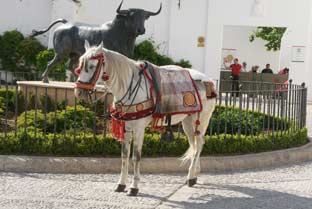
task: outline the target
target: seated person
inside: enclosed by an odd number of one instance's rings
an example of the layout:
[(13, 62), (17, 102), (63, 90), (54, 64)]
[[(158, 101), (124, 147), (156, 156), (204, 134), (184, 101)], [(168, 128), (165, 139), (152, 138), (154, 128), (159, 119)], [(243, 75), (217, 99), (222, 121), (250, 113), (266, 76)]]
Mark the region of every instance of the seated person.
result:
[(257, 73), (259, 68), (259, 66), (257, 64), (256, 66), (252, 66), (251, 71), (249, 72)]
[(262, 70), (261, 74), (262, 73), (269, 73), (273, 74), (272, 68), (271, 70), (270, 68), (270, 64), (266, 64), (266, 68)]
[(285, 68), (279, 71), (278, 74), (280, 74), (285, 75), (289, 73), (289, 68), (286, 68), (285, 66)]

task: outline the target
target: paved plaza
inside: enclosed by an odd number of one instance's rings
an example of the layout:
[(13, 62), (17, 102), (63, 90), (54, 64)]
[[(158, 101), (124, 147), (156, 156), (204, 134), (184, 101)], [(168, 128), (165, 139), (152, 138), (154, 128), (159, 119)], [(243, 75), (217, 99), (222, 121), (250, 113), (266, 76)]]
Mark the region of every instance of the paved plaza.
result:
[(214, 209), (312, 209), (312, 162), (306, 163), (284, 167), (261, 170), (245, 171), (233, 173), (215, 174), (206, 173), (199, 176), (199, 184), (192, 188), (187, 187), (184, 183), (185, 179), (185, 175), (180, 174), (172, 175), (153, 175), (143, 174), (140, 193), (137, 197), (129, 197), (124, 193), (116, 193), (112, 191), (119, 176), (115, 174), (95, 175), (41, 174), (11, 173), (0, 173), (0, 181), (1, 185), (0, 198), (0, 209), (71, 209), (69, 208), (79, 209), (129, 208), (138, 209), (156, 208), (160, 209), (175, 208)]
[[(71, 208), (78, 209), (130, 208), (136, 209), (155, 208), (160, 209), (179, 208), (210, 209), (312, 209), (312, 162), (296, 164), (275, 168), (268, 168), (260, 170), (252, 170), (230, 173), (205, 173), (200, 176), (198, 180), (198, 184), (191, 188), (187, 187), (184, 183), (186, 174), (172, 174), (168, 175), (162, 174), (154, 175), (146, 174), (142, 174), (140, 189), (140, 194), (136, 197), (129, 197), (124, 193), (117, 193), (113, 192), (115, 186), (118, 179), (118, 174), (105, 174), (93, 175), (79, 174), (75, 175), (67, 174), (46, 174), (24, 173), (0, 173), (0, 209), (67, 209)], [(312, 105), (308, 105), (308, 127), (311, 134), (312, 132)]]

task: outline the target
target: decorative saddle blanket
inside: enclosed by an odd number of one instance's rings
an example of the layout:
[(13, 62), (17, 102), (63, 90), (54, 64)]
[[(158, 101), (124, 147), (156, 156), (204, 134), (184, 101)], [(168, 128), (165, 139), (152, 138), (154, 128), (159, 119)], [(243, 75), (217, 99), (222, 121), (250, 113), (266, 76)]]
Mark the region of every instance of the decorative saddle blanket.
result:
[(189, 114), (199, 112), (202, 110), (202, 105), (201, 98), (198, 92), (196, 85), (189, 72), (189, 71), (182, 68), (177, 68), (177, 66), (169, 66), (155, 67), (149, 64), (148, 65), (148, 72), (154, 83), (154, 87), (156, 94), (156, 107), (152, 117), (163, 117), (167, 115), (182, 114)]

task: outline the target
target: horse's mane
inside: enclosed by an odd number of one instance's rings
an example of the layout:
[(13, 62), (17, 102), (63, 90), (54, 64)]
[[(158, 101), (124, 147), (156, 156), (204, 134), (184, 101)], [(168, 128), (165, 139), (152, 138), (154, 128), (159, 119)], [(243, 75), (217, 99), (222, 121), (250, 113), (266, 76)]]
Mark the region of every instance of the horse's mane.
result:
[[(112, 74), (111, 79), (113, 80), (118, 78), (119, 88), (123, 89), (121, 90), (125, 90), (127, 89), (129, 84), (126, 82), (132, 77), (133, 73), (138, 76), (138, 73), (134, 73), (139, 70), (139, 62), (137, 62), (117, 52), (111, 51), (112, 50), (103, 49), (105, 54), (105, 58), (107, 62), (106, 70), (111, 76)], [(119, 74), (118, 75), (118, 76), (115, 75)]]

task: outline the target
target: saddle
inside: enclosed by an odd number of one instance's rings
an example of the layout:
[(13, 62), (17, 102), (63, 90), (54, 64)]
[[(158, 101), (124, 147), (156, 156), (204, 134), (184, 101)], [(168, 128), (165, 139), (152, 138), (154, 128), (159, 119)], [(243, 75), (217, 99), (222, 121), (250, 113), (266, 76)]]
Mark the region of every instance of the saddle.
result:
[[(191, 75), (189, 70), (176, 66), (165, 66), (159, 67), (145, 61), (144, 64), (140, 64), (141, 72), (140, 76), (145, 76), (150, 84), (150, 99), (137, 104), (125, 105), (118, 106), (118, 105), (110, 110), (112, 118), (112, 135), (119, 140), (124, 140), (124, 129), (125, 121), (139, 119), (152, 114), (153, 120), (151, 123), (151, 129), (154, 130), (163, 132), (163, 139), (169, 138), (169, 140), (173, 140), (173, 135), (171, 127), (171, 116), (178, 114), (189, 114), (198, 113), (198, 118), (195, 123), (196, 125), (195, 134), (199, 134), (197, 128), (200, 124), (199, 118), (199, 114), (202, 110), (202, 101), (196, 85)], [(206, 87), (206, 98), (208, 99), (216, 97), (213, 82), (202, 82)], [(163, 128), (166, 124), (167, 129)]]
[(153, 116), (152, 129), (157, 130), (163, 130), (163, 123), (166, 116), (167, 125), (170, 129), (171, 116), (177, 114), (188, 114), (197, 113), (202, 110), (202, 102), (197, 87), (188, 70), (175, 66), (167, 66), (157, 67), (145, 61), (145, 74), (150, 80), (154, 89), (155, 95), (152, 96), (155, 98), (155, 109), (152, 115)]

